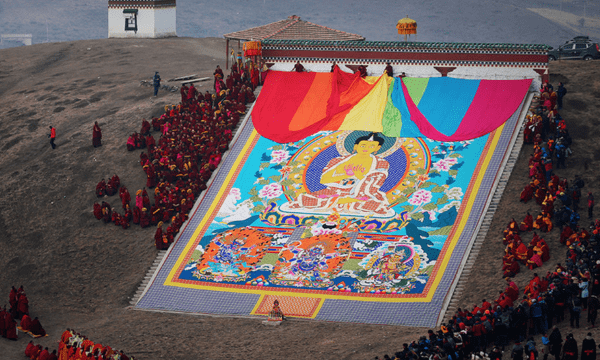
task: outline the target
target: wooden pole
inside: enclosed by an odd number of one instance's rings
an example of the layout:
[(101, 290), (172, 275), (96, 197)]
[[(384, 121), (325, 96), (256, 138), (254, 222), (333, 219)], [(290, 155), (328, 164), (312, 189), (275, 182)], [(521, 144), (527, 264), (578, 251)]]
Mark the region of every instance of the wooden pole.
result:
[(226, 71), (228, 68), (229, 52), (229, 38), (227, 38), (226, 41)]

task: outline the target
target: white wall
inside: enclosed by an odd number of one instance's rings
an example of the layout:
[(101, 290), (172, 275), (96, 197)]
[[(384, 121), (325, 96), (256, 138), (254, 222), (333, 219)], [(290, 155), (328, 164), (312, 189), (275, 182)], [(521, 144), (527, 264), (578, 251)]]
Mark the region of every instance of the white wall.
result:
[(166, 37), (177, 36), (176, 29), (176, 7), (169, 7), (165, 8), (158, 8), (155, 10), (155, 14), (154, 31), (155, 37)]
[[(123, 8), (108, 8), (108, 25), (109, 29), (108, 38), (152, 38), (176, 36), (176, 7), (170, 7), (168, 8), (138, 8), (137, 21), (138, 31), (125, 31), (125, 18), (131, 16), (131, 14), (123, 14)], [(135, 9), (135, 7), (129, 7), (126, 9)]]

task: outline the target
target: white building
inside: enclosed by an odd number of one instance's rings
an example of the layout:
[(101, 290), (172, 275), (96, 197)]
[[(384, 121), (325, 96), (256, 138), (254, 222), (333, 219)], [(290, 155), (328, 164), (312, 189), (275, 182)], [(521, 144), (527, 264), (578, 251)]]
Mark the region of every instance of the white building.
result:
[(141, 38), (157, 38), (177, 36), (176, 31), (176, 0), (108, 0), (108, 38), (126, 38), (130, 37)]

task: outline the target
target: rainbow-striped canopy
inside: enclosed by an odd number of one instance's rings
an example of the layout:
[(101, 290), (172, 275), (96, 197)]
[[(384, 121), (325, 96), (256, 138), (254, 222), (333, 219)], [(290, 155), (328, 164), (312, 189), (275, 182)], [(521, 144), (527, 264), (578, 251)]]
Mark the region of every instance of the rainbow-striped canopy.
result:
[(336, 67), (332, 73), (306, 72), (302, 73), (270, 71), (252, 112), (253, 125), (261, 135), (276, 142), (283, 143), (298, 141), (320, 131), (329, 130), (361, 130), (379, 132), (391, 137), (424, 137), (441, 141), (457, 141), (473, 139), (484, 135), (498, 128), (518, 109), (530, 86), (532, 79), (514, 80), (472, 80), (443, 77), (429, 78), (393, 78), (386, 76), (361, 78), (358, 74), (345, 73)]

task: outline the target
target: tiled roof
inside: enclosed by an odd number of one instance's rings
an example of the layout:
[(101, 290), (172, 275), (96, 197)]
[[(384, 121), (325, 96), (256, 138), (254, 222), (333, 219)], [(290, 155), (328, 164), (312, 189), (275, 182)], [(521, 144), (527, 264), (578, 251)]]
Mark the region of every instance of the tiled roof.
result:
[(263, 48), (267, 46), (277, 47), (282, 46), (305, 47), (325, 47), (330, 48), (334, 47), (349, 48), (363, 48), (367, 49), (374, 48), (379, 49), (383, 48), (398, 49), (441, 49), (464, 50), (527, 50), (529, 51), (534, 50), (545, 51), (549, 50), (549, 46), (542, 44), (524, 44), (502, 43), (457, 43), (435, 42), (405, 42), (383, 41), (363, 41), (359, 42), (351, 41), (325, 41), (303, 40), (273, 40), (270, 38), (262, 41)]
[(363, 36), (329, 28), (327, 27), (302, 20), (298, 16), (292, 15), (286, 19), (265, 25), (236, 32), (225, 34), (224, 38), (246, 40), (263, 40), (267, 39), (288, 40), (304, 40), (308, 39), (312, 40), (329, 41), (349, 41), (366, 40)]

